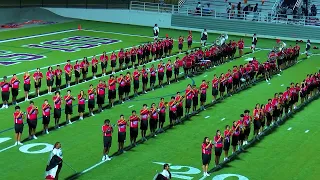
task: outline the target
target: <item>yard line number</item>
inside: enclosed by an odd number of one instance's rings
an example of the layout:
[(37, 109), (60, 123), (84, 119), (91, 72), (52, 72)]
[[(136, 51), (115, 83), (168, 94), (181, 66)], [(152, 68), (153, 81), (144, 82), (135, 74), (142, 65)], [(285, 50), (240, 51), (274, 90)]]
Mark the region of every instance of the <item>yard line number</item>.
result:
[[(197, 168), (189, 166), (175, 165), (171, 165), (171, 163), (167, 163), (170, 165), (171, 174), (173, 178), (188, 180), (193, 180), (191, 179), (195, 178), (190, 175), (197, 175), (201, 173), (201, 170)], [(230, 177), (237, 177), (238, 179), (239, 180), (249, 180), (248, 178), (242, 175), (236, 174), (222, 174), (212, 177), (212, 180), (224, 180)], [(166, 164), (166, 163), (160, 162), (152, 162), (156, 164), (162, 165)]]
[[(52, 151), (53, 147), (53, 145), (52, 144), (44, 143), (28, 143), (30, 144), (26, 144), (20, 147), (19, 146), (19, 150), (23, 153), (30, 154), (39, 154), (46, 153)], [(10, 140), (13, 138), (7, 137), (3, 137), (5, 138), (0, 138), (0, 144)], [(0, 152), (2, 152), (11, 148), (16, 147), (13, 145), (2, 149), (0, 149)], [(42, 150), (41, 148), (42, 146)]]

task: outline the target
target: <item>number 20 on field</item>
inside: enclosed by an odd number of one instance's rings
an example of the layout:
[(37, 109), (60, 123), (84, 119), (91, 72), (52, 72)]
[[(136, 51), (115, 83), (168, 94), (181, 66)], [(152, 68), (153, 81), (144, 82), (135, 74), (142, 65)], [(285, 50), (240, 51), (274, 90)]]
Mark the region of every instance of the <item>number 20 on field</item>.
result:
[[(31, 154), (38, 154), (50, 152), (53, 148), (53, 145), (46, 143), (28, 143), (30, 144), (26, 144), (20, 147), (19, 148), (20, 151), (24, 153)], [(11, 138), (9, 137), (3, 137), (5, 138), (0, 138), (0, 144), (7, 141), (11, 140)], [(0, 148), (0, 152), (2, 152), (14, 147), (16, 146), (14, 145), (8, 147), (1, 149)], [(29, 150), (32, 148), (37, 147), (39, 146), (44, 148), (37, 150)]]
[[(201, 172), (202, 171), (197, 168), (189, 166), (173, 165), (172, 166), (169, 162), (171, 173), (172, 177), (178, 179), (191, 180), (195, 177), (192, 177), (192, 175), (197, 175), (201, 173)], [(212, 177), (212, 180), (226, 180), (224, 179), (231, 177), (235, 177), (239, 179), (237, 180), (250, 180), (246, 177), (238, 174), (222, 174)], [(159, 162), (152, 162), (156, 164), (163, 165), (167, 163)], [(199, 180), (208, 179), (206, 178), (202, 178)], [(178, 171), (181, 170), (184, 169), (187, 171)]]

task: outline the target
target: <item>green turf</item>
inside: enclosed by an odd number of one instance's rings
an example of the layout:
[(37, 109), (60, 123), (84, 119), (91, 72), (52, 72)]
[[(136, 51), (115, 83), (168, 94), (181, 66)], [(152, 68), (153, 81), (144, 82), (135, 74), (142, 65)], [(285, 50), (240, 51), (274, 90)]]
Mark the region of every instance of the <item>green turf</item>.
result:
[[(160, 170), (162, 166), (151, 163), (155, 161), (173, 163), (173, 165), (184, 165), (199, 168), (201, 164), (200, 155), (200, 145), (204, 136), (212, 137), (216, 129), (222, 129), (225, 124), (229, 124), (238, 117), (241, 112), (246, 108), (252, 109), (255, 103), (262, 103), (275, 92), (284, 90), (281, 84), (287, 85), (292, 81), (301, 81), (307, 73), (315, 72), (320, 65), (315, 55), (309, 59), (301, 62), (285, 71), (280, 78), (276, 76), (271, 80), (271, 85), (262, 82), (251, 88), (225, 100), (188, 121), (182, 126), (177, 126), (164, 134), (152, 139), (121, 156), (116, 157), (112, 160), (83, 175), (80, 179), (102, 179), (106, 177), (106, 172), (111, 179), (151, 179), (156, 170)], [(57, 141), (62, 141), (65, 161), (78, 171), (82, 171), (100, 161), (101, 157), (102, 140), (100, 130), (102, 122), (105, 118), (111, 119), (113, 123), (118, 119), (119, 115), (123, 114), (128, 117), (132, 109), (140, 109), (142, 104), (147, 103), (158, 102), (160, 97), (167, 96), (185, 88), (187, 84), (191, 83), (191, 79), (186, 79), (179, 82), (139, 97), (97, 115), (63, 128), (57, 131), (52, 131), (50, 135), (42, 136), (38, 139), (27, 143), (53, 143)], [(28, 179), (39, 179), (43, 177), (43, 170), (48, 158), (48, 153), (42, 154), (25, 154), (20, 152), (16, 146), (0, 153), (1, 163), (4, 172), (9, 172), (4, 175), (3, 179), (15, 179), (21, 176), (9, 171), (14, 169), (24, 175)], [(84, 21), (44, 27), (16, 30), (11, 32), (3, 32), (3, 39), (68, 29), (77, 27), (80, 22), (83, 28), (106, 31), (145, 35), (150, 36), (151, 28)], [(111, 37), (115, 39), (120, 39), (124, 42), (108, 46), (82, 51), (71, 54), (57, 52), (49, 53), (46, 62), (36, 61), (21, 67), (24, 71), (26, 66), (31, 69), (65, 61), (72, 55), (75, 59), (100, 53), (104, 50), (108, 51), (117, 50), (121, 47), (126, 47), (143, 42), (147, 39), (112, 34), (77, 31), (70, 35), (86, 35), (102, 37)], [(220, 74), (235, 65), (244, 64), (246, 58), (256, 56), (261, 61), (265, 60), (267, 51), (260, 51), (253, 54), (210, 70), (204, 74), (192, 79), (198, 84), (203, 79), (211, 80), (214, 73)], [(0, 111), (1, 130), (12, 127), (12, 108)], [(186, 31), (169, 30), (164, 29), (160, 32), (176, 38), (182, 34), (186, 36)], [(5, 44), (19, 47), (24, 44), (41, 42), (36, 39), (30, 39), (23, 42), (10, 42)], [(82, 89), (86, 89), (90, 83), (96, 84), (96, 80), (70, 88), (74, 93)], [(258, 47), (269, 48), (274, 45), (274, 40), (261, 40)], [(7, 68), (0, 72), (6, 75), (21, 71), (16, 69), (20, 65)], [(75, 173), (65, 165), (60, 177), (64, 178)], [(70, 33), (45, 37), (49, 40), (61, 39)], [(12, 140), (0, 144), (0, 150), (13, 144)], [(117, 138), (115, 134), (111, 152), (115, 152), (117, 148)], [(52, 99), (50, 95), (35, 99), (36, 104), (41, 104), (46, 97)], [(12, 137), (13, 132), (9, 131), (2, 133), (0, 137)], [(27, 163), (31, 168), (20, 165), (21, 160)], [(191, 177), (200, 178), (201, 174), (191, 175), (184, 174)], [(250, 45), (251, 38), (245, 38), (246, 45)], [(20, 103), (24, 110), (28, 103)], [(22, 137), (27, 137), (27, 126)], [(210, 35), (210, 41), (214, 40), (216, 35)], [(27, 52), (36, 51), (28, 47)], [(194, 33), (194, 37), (199, 37), (199, 33)], [(236, 40), (240, 37), (229, 37)], [(41, 128), (41, 123), (39, 123), (38, 132)], [(208, 94), (208, 102), (212, 100)], [(182, 171), (189, 170), (183, 167)], [(225, 122), (220, 120), (225, 117)], [(288, 45), (293, 43), (287, 41)]]

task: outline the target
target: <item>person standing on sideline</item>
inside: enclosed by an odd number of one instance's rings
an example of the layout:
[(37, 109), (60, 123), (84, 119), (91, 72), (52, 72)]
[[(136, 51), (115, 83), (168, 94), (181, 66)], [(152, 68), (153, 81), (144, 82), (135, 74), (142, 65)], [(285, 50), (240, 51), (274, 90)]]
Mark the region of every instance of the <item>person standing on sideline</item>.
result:
[(4, 81), (0, 82), (1, 91), (2, 99), (3, 104), (2, 109), (7, 108), (8, 108), (8, 103), (10, 95), (10, 85), (7, 81), (7, 76), (5, 76), (4, 75), (3, 80)]
[(64, 67), (65, 76), (66, 82), (66, 87), (70, 87), (71, 80), (72, 76), (73, 66), (69, 63), (72, 61), (68, 60), (67, 59), (67, 63)]
[(43, 77), (43, 75), (41, 71), (40, 72), (40, 68), (37, 68), (36, 72), (33, 74), (33, 76), (36, 92), (36, 96), (39, 96), (40, 95), (41, 81)]
[(111, 147), (112, 141), (112, 137), (113, 129), (111, 125), (110, 126), (110, 121), (111, 120), (107, 119), (104, 121), (104, 125), (102, 126), (103, 138), (104, 145), (102, 161), (107, 161), (111, 160), (108, 155), (110, 147)]
[(208, 173), (208, 167), (210, 163), (211, 159), (212, 149), (212, 141), (207, 137), (205, 137), (203, 142), (202, 145), (202, 156), (203, 172), (203, 176), (211, 176)]
[(37, 139), (37, 137), (35, 135), (37, 124), (38, 107), (35, 106), (33, 101), (30, 101), (30, 105), (27, 108), (27, 121), (29, 128), (29, 139)]
[(96, 90), (94, 89), (92, 84), (90, 84), (88, 92), (88, 100), (89, 98), (88, 103), (88, 107), (90, 116), (96, 116), (93, 114), (93, 110), (95, 107), (95, 100)]
[(62, 70), (60, 69), (60, 65), (57, 65), (56, 68), (58, 69), (54, 70), (54, 73), (56, 78), (55, 83), (56, 87), (56, 91), (60, 90), (60, 88), (62, 80), (61, 81)]
[(230, 141), (231, 137), (230, 137), (232, 133), (231, 134), (230, 127), (231, 126), (227, 125), (226, 126), (224, 133), (224, 142), (223, 149), (225, 154), (224, 161), (228, 160), (228, 154), (230, 147)]
[(47, 167), (46, 165), (45, 179), (48, 180), (58, 179), (60, 171), (61, 171), (63, 159), (63, 154), (61, 148), (61, 144), (60, 142), (56, 142), (50, 155), (49, 161)]
[(51, 109), (50, 103), (49, 105), (47, 98), (46, 100), (45, 98), (44, 103), (42, 106), (42, 107), (43, 123), (42, 121), (43, 125), (43, 134), (49, 134), (48, 127), (48, 126), (50, 122), (50, 114), (51, 114), (50, 112), (52, 108)]
[(118, 130), (118, 153), (123, 153), (124, 151), (124, 144), (126, 137), (126, 126), (128, 125), (126, 120), (124, 118), (124, 114), (123, 116), (121, 113), (120, 118), (117, 122)]
[(61, 117), (61, 109), (62, 99), (60, 95), (60, 93), (61, 92), (57, 91), (55, 92), (55, 96), (53, 96), (54, 108), (54, 113), (55, 125), (55, 129), (58, 129), (59, 127), (59, 121)]
[(65, 103), (66, 101), (65, 108), (66, 120), (66, 124), (72, 124), (71, 120), (71, 116), (73, 112), (73, 108), (72, 103), (74, 99), (75, 101), (75, 99), (71, 94), (71, 90), (69, 90), (68, 89), (67, 94), (68, 95), (64, 96)]
[(149, 120), (150, 113), (147, 107), (147, 104), (143, 104), (143, 108), (140, 111), (140, 116), (141, 122), (140, 127), (142, 139), (143, 141), (147, 141), (146, 136), (146, 132), (148, 128), (148, 118)]
[(159, 34), (159, 28), (157, 24), (155, 24), (153, 28), (154, 38), (155, 42), (158, 38)]
[(30, 83), (31, 81), (29, 72), (27, 72), (29, 71), (25, 72), (24, 77), (23, 75), (24, 89), (25, 101), (29, 101), (29, 95), (30, 87)]
[(21, 111), (20, 110), (20, 106), (15, 106), (15, 112), (13, 113), (14, 121), (15, 137), (16, 140), (15, 145), (24, 145), (21, 142), (21, 137), (23, 130), (24, 125), (23, 121), (24, 117), (24, 113)]
[(204, 46), (205, 46), (208, 38), (208, 34), (206, 29), (204, 29), (201, 34), (201, 45)]
[(220, 157), (222, 153), (223, 143), (223, 136), (222, 138), (220, 130), (217, 130), (216, 135), (215, 137), (214, 135), (215, 149), (215, 165), (217, 166), (219, 165)]
[(136, 114), (136, 111), (134, 110), (133, 109), (132, 114), (129, 119), (130, 121), (130, 138), (131, 146), (136, 146), (136, 139), (138, 135), (138, 126), (140, 119)]
[(16, 101), (19, 91), (20, 80), (17, 78), (16, 74), (13, 74), (13, 76), (10, 81), (11, 90), (12, 94), (12, 104), (15, 105), (18, 103)]
[(103, 107), (102, 107), (105, 101), (105, 94), (107, 86), (105, 82), (105, 81), (100, 80), (98, 85), (97, 86), (97, 102), (99, 111), (101, 112), (103, 111)]
[(83, 120), (83, 115), (85, 111), (86, 93), (85, 95), (83, 90), (81, 90), (77, 97), (78, 99), (78, 106), (79, 120)]

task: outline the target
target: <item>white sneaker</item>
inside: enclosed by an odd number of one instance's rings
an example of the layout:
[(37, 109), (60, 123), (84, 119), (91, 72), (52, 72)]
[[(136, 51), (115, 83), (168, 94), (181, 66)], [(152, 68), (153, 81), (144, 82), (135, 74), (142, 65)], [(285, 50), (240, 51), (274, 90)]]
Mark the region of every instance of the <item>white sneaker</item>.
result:
[(3, 104), (2, 109), (6, 108), (6, 105), (4, 105)]
[(7, 110), (9, 106), (7, 105), (5, 107)]
[(111, 159), (107, 154), (106, 159), (106, 161), (110, 161)]
[(17, 142), (17, 146), (18, 145), (22, 146), (24, 144), (20, 142)]
[(18, 142), (16, 142), (15, 141), (14, 146), (17, 146), (18, 144)]
[(49, 134), (49, 132), (50, 131), (46, 130), (46, 134)]
[(206, 175), (208, 178), (210, 176), (207, 172)]
[(32, 138), (34, 139), (38, 139), (34, 134)]
[(79, 120), (83, 120), (83, 117), (80, 117)]
[(92, 112), (91, 115), (91, 116), (95, 116)]
[(102, 161), (105, 161), (106, 159), (106, 157), (104, 155), (102, 158)]
[(71, 125), (73, 123), (69, 120), (68, 124)]
[(206, 175), (205, 171), (203, 174), (204, 178)]

